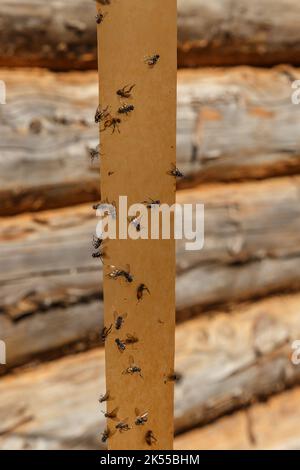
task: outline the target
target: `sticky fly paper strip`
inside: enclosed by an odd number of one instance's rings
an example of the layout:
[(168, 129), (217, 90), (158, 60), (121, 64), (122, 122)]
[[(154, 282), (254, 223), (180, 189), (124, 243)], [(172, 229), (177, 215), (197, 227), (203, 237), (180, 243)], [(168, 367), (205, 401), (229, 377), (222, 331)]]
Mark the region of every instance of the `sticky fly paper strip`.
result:
[[(170, 173), (176, 160), (176, 93), (177, 43), (177, 10), (176, 0), (99, 0), (97, 4), (98, 14), (98, 33), (100, 100), (101, 200), (115, 204), (118, 227), (120, 211), (119, 196), (127, 196), (128, 205), (154, 200), (171, 206), (175, 201), (176, 180)], [(108, 412), (113, 416), (107, 420), (108, 449), (126, 449), (171, 450), (173, 445), (173, 382), (169, 378), (174, 366), (175, 294), (175, 266), (174, 217), (171, 217), (171, 237), (163, 240), (161, 233), (158, 239), (132, 239), (128, 237), (106, 240), (103, 245), (105, 325), (109, 332), (105, 341), (107, 390), (110, 398), (106, 403)], [(139, 226), (129, 218), (127, 222), (141, 237), (147, 220), (150, 224), (150, 210), (145, 203), (147, 216), (142, 215)], [(118, 317), (123, 317), (120, 328), (115, 328)]]

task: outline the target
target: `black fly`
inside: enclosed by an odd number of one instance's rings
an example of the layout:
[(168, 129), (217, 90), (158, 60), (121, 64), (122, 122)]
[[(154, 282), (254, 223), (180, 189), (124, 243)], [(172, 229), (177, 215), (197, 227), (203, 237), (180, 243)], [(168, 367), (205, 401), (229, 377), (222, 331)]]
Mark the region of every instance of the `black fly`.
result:
[(145, 292), (148, 292), (146, 293), (150, 294), (150, 292), (147, 286), (143, 283), (142, 284), (141, 283), (137, 289), (137, 296), (138, 302), (142, 300)]
[(110, 397), (110, 393), (108, 390), (105, 394), (100, 396), (99, 399), (99, 403), (101, 404), (110, 400), (111, 399)]
[(136, 344), (139, 340), (136, 335), (128, 334), (127, 333), (126, 338), (124, 342), (127, 346), (128, 345)]
[(105, 252), (102, 250), (98, 250), (100, 251), (97, 251), (93, 253), (92, 252), (92, 257), (95, 259), (100, 259), (103, 264), (104, 264), (104, 259), (106, 256)]
[(154, 435), (153, 433), (154, 432), (150, 430), (148, 431), (147, 432), (145, 436), (145, 440), (148, 445), (151, 446), (155, 443), (157, 442), (157, 440)]
[(135, 411), (136, 417), (135, 424), (138, 426), (144, 425), (148, 421), (148, 417), (149, 413), (147, 412), (141, 414), (139, 410), (136, 407)]
[(174, 371), (175, 370), (171, 370), (169, 373), (164, 376), (164, 383), (166, 384), (168, 382), (172, 382), (179, 383), (182, 378), (182, 374), (179, 373)]
[(115, 431), (113, 432), (108, 428), (106, 428), (103, 433), (101, 437), (101, 439), (102, 443), (106, 443), (109, 438), (115, 433)]
[(106, 13), (104, 14), (100, 12), (96, 15), (96, 22), (97, 24), (101, 24), (103, 21), (106, 15)]
[(109, 266), (113, 269), (112, 272), (107, 275), (110, 278), (115, 280), (122, 277), (127, 281), (125, 282), (132, 283), (133, 281), (133, 277), (130, 272), (130, 268), (129, 266), (125, 269), (119, 269), (114, 266)]
[(104, 412), (102, 411), (103, 415), (104, 413), (105, 418), (115, 420), (117, 419), (117, 416), (119, 409), (118, 407), (113, 410), (114, 411), (108, 412)]
[(99, 123), (109, 118), (110, 115), (108, 110), (109, 106), (105, 107), (107, 108), (102, 109), (100, 105), (99, 105), (96, 111), (95, 116), (95, 123)]
[(156, 55), (148, 56), (147, 56), (144, 58), (144, 62), (151, 68), (155, 66), (159, 60), (160, 59), (160, 55), (158, 54), (154, 54)]
[(102, 443), (106, 443), (111, 434), (109, 429), (107, 429), (109, 428), (105, 429), (101, 437), (101, 439)]
[(115, 329), (118, 330), (120, 330), (122, 327), (127, 316), (127, 313), (123, 314), (124, 315), (119, 315), (118, 312), (114, 312), (115, 325)]
[(127, 105), (126, 104), (122, 105), (118, 110), (118, 113), (121, 114), (125, 114), (126, 116), (130, 113), (135, 109), (133, 105)]
[(142, 372), (141, 368), (134, 363), (134, 360), (132, 356), (130, 356), (129, 359), (129, 367), (124, 370), (123, 373), (123, 374), (132, 375), (138, 374), (142, 378), (143, 378), (142, 373), (140, 372)]
[(172, 169), (168, 172), (167, 173), (167, 174), (176, 178), (183, 178), (184, 176), (182, 172), (173, 164), (172, 165)]
[(128, 219), (129, 223), (133, 225), (135, 228), (137, 232), (141, 232), (142, 229), (141, 222), (142, 217), (141, 217), (131, 216), (133, 217), (128, 217)]
[(103, 239), (99, 238), (100, 237), (93, 236), (93, 240), (92, 243), (94, 248), (96, 249), (100, 248), (100, 247), (103, 243)]
[(120, 422), (116, 425), (116, 429), (119, 430), (120, 433), (128, 431), (131, 429), (127, 422), (128, 422), (128, 418), (124, 420), (125, 421)]
[(103, 260), (106, 256), (106, 255), (103, 249), (100, 249), (100, 248), (103, 243), (103, 239), (94, 236), (93, 238), (93, 242), (92, 243), (94, 247), (97, 251), (93, 253), (92, 252), (92, 257), (100, 259), (102, 262), (103, 264)]
[(99, 156), (101, 156), (100, 147), (100, 145), (97, 145), (96, 148), (87, 148), (87, 151), (91, 159), (92, 164), (93, 163), (95, 159), (99, 159)]
[(155, 200), (151, 198), (149, 198), (149, 199), (142, 202), (142, 204), (146, 205), (147, 209), (151, 209), (161, 205), (161, 201), (159, 200)]
[(116, 344), (120, 352), (122, 353), (124, 352), (126, 348), (126, 344), (118, 338), (115, 341)]

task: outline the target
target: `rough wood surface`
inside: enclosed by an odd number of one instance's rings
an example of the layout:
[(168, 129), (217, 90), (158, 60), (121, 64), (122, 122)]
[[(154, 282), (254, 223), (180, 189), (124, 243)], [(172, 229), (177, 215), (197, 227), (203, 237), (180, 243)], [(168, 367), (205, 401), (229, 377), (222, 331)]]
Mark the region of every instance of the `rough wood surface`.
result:
[(300, 35), (299, 31), (300, 9), (297, 0), (241, 0), (212, 0), (208, 2), (204, 0), (178, 0), (178, 31), (179, 65), (184, 66), (241, 64), (268, 65), (283, 63), (289, 63), (300, 64)]
[[(298, 130), (300, 107), (291, 103), (291, 82), (288, 74), (300, 78), (300, 72), (295, 69), (258, 70), (242, 67), (235, 69), (180, 71), (178, 75), (178, 138), (177, 153), (178, 165), (187, 175), (179, 187), (192, 186), (198, 181), (238, 180), (296, 173), (300, 171), (300, 138)], [(0, 196), (1, 200), (0, 215), (7, 215), (28, 210), (32, 211), (75, 204), (97, 199), (99, 195), (98, 162), (91, 163), (86, 147), (95, 147), (98, 142), (97, 127), (94, 122), (95, 104), (98, 98), (97, 72), (77, 72), (57, 74), (48, 71), (22, 70), (1, 70), (1, 77), (7, 85), (7, 104), (0, 107)]]
[(99, 191), (99, 171), (97, 165), (92, 165), (87, 150), (88, 146), (96, 146), (98, 142), (97, 127), (94, 122), (95, 104), (97, 100), (97, 74), (93, 72), (64, 74), (56, 74), (41, 70), (19, 71), (1, 71), (1, 78), (6, 82), (7, 96), (7, 104), (0, 107), (0, 124), (1, 150), (0, 163), (1, 185), (0, 195), (1, 199), (1, 215), (30, 210), (37, 210), (98, 199)]
[[(229, 305), (237, 302), (270, 294), (300, 288), (299, 246), (300, 242), (299, 217), (300, 177), (288, 177), (258, 182), (211, 185), (190, 190), (179, 191), (177, 199), (180, 203), (200, 202), (205, 204), (205, 243), (203, 251), (185, 251), (184, 241), (177, 241), (177, 303), (178, 319), (181, 320), (219, 304)], [(86, 338), (87, 342), (91, 332), (96, 331), (98, 322), (97, 306), (102, 294), (102, 274), (101, 263), (91, 257), (93, 250), (91, 242), (97, 221), (90, 204), (1, 219), (0, 237), (1, 245), (0, 261), (2, 268), (0, 275), (0, 325), (1, 337), (14, 345), (11, 351), (10, 364), (15, 365), (32, 357), (74, 342)], [(55, 327), (62, 331), (56, 338)], [(29, 328), (33, 332), (29, 339), (27, 332)]]
[(175, 441), (175, 450), (217, 450), (300, 450), (300, 439), (299, 424), (300, 414), (299, 409), (300, 391), (299, 387), (272, 398), (265, 403), (261, 403), (254, 406), (247, 410), (238, 412), (231, 416), (220, 419), (216, 422), (206, 427), (189, 432), (177, 437)]
[[(297, 0), (232, 0), (178, 0), (178, 58), (180, 66), (244, 64), (269, 65), (279, 63), (289, 63), (300, 64), (300, 38), (299, 27), (300, 13)], [(97, 63), (95, 9), (95, 2), (91, 0), (65, 0), (61, 2), (54, 0), (43, 1), (39, 0), (2, 0), (0, 5), (1, 27), (0, 35), (1, 49), (0, 66), (42, 66), (61, 70), (95, 68)]]
[(300, 116), (300, 106), (292, 104), (292, 81), (300, 77), (298, 70), (285, 67), (279, 67), (268, 70), (262, 70), (245, 67), (223, 69), (185, 70), (178, 73), (178, 136), (177, 141), (178, 163), (188, 178), (181, 185), (192, 185), (196, 180), (205, 181), (263, 178), (274, 175), (286, 174), (300, 172), (300, 140), (298, 130), (298, 123)]
[(7, 351), (7, 366), (0, 366), (0, 374), (6, 373), (10, 369), (19, 365), (32, 364), (47, 360), (52, 359), (75, 352), (79, 352), (102, 344), (101, 333), (103, 326), (103, 308), (102, 301), (91, 301), (83, 302), (78, 301), (75, 305), (70, 304), (67, 308), (55, 306), (46, 311), (41, 311), (33, 316), (24, 317), (21, 321), (13, 321), (0, 314), (0, 335), (1, 339), (5, 340)]
[[(291, 363), (291, 343), (300, 335), (300, 294), (291, 296), (273, 298), (237, 308), (234, 313), (215, 312), (209, 317), (201, 317), (178, 326), (176, 337), (176, 370), (183, 375), (176, 388), (175, 422), (176, 432), (187, 430), (194, 426), (206, 424), (228, 413), (300, 382), (300, 367)], [(96, 448), (99, 444), (99, 434), (104, 425), (104, 418), (96, 398), (105, 390), (104, 377), (104, 352), (98, 349), (65, 358), (0, 379), (1, 402), (0, 406), (1, 426), (0, 446), (19, 448)], [(287, 410), (291, 411), (290, 404), (286, 401)], [(12, 417), (11, 408), (16, 411)]]

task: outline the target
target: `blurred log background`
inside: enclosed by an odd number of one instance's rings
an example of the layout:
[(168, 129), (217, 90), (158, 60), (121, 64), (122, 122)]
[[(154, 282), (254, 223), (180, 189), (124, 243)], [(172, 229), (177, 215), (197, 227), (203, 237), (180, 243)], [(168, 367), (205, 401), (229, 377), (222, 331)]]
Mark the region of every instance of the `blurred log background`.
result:
[[(178, 186), (178, 201), (205, 203), (205, 246), (201, 252), (186, 252), (182, 242), (177, 243), (177, 331), (176, 368), (183, 376), (176, 386), (175, 427), (177, 449), (300, 449), (298, 400), (300, 395), (300, 367), (292, 364), (292, 342), (300, 338), (300, 108), (291, 102), (292, 82), (300, 77), (300, 5), (294, 0), (210, 0), (178, 0), (178, 165), (186, 175)], [(7, 366), (0, 366), (0, 449), (95, 449), (101, 447), (99, 435), (105, 425), (97, 397), (104, 392), (104, 356), (100, 340), (102, 321), (102, 268), (92, 257), (91, 241), (96, 225), (93, 203), (99, 200), (99, 160), (91, 161), (88, 149), (98, 144), (98, 130), (93, 120), (98, 95), (95, 6), (94, 0), (47, 0), (2, 0), (0, 6), (0, 79), (6, 83), (8, 104), (0, 106), (0, 246), (0, 339), (7, 343)]]

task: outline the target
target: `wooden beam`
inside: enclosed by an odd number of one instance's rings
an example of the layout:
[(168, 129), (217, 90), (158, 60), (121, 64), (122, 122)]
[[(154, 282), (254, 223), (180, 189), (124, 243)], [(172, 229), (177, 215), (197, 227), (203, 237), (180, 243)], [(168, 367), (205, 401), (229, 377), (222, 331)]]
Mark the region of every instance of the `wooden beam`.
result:
[(7, 364), (0, 367), (0, 374), (5, 373), (13, 368), (31, 363), (35, 364), (44, 361), (52, 360), (58, 357), (86, 350), (101, 345), (101, 331), (103, 327), (103, 301), (95, 300), (96, 294), (92, 300), (83, 299), (63, 307), (63, 303), (55, 305), (34, 315), (28, 315), (17, 321), (12, 321), (0, 313), (0, 325), (1, 339), (5, 340), (7, 348)]
[(249, 409), (221, 419), (209, 426), (186, 433), (178, 437), (175, 441), (175, 448), (178, 450), (231, 450), (299, 450), (300, 446), (300, 438), (299, 425), (300, 414), (299, 410), (300, 388), (298, 387), (270, 399), (266, 402), (255, 405)]
[(29, 0), (25, 2), (21, 0), (3, 0), (0, 7), (0, 15), (2, 19), (2, 25), (0, 39), (3, 46), (0, 62), (0, 66), (6, 66), (10, 67), (19, 66), (45, 67), (57, 70), (84, 69), (92, 68), (97, 69), (97, 49), (95, 11), (95, 3), (91, 0), (66, 0), (59, 2), (52, 0), (45, 2), (41, 0)]
[(87, 150), (91, 147), (96, 147), (98, 140), (97, 130), (93, 120), (94, 104), (97, 99), (97, 72), (57, 74), (47, 71), (31, 70), (8, 70), (2, 71), (1, 79), (6, 83), (8, 96), (7, 104), (0, 107), (1, 123), (0, 127), (1, 145), (0, 170), (1, 178), (1, 215), (13, 214), (29, 210), (36, 211), (47, 208), (58, 207), (96, 200), (99, 196), (99, 179), (97, 159), (93, 164)]
[[(100, 102), (102, 110), (108, 108), (110, 115), (102, 122), (101, 147), (103, 154), (101, 169), (101, 196), (104, 201), (116, 201), (117, 211), (119, 215), (119, 197), (128, 197), (128, 207), (152, 197), (171, 206), (175, 201), (175, 180), (169, 173), (176, 161), (176, 86), (177, 62), (176, 58), (177, 20), (176, 0), (149, 0), (145, 2), (130, 0), (130, 2), (113, 2), (109, 5), (97, 8), (99, 13), (105, 15), (98, 29), (100, 92)], [(106, 341), (106, 377), (107, 387), (114, 399), (108, 402), (108, 413), (117, 407), (119, 425), (128, 419), (129, 432), (122, 432), (108, 419), (109, 439), (109, 449), (173, 449), (173, 382), (164, 380), (174, 367), (175, 289), (175, 242), (173, 238), (174, 228), (171, 222), (171, 240), (127, 239), (108, 240), (105, 250), (104, 293), (105, 326), (114, 325), (114, 311), (129, 313), (122, 334), (134, 334), (138, 341), (135, 347), (129, 346), (121, 353), (116, 343), (121, 333), (115, 330)], [(109, 275), (116, 269), (129, 270), (134, 280), (111, 279)], [(117, 91), (128, 85), (134, 86), (131, 99), (118, 96)], [(148, 413), (148, 420), (145, 426), (135, 425), (137, 408), (140, 414)], [(143, 299), (136, 296), (142, 285), (148, 290)], [(120, 111), (121, 107), (131, 105), (128, 117)], [(115, 129), (112, 119), (119, 119)]]
[[(90, 332), (98, 332), (97, 304), (102, 296), (102, 269), (99, 261), (92, 258), (93, 247), (91, 241), (95, 226), (94, 212), (89, 204), (75, 207), (42, 212), (1, 219), (0, 230), (1, 251), (0, 263), (5, 273), (0, 279), (0, 335), (7, 340), (10, 352), (10, 367), (28, 361), (28, 357), (38, 356), (61, 347), (63, 338), (66, 345), (77, 341), (89, 343)], [(299, 255), (297, 249), (300, 243), (299, 208), (299, 177), (294, 177), (239, 184), (222, 184), (205, 186), (179, 192), (176, 197), (180, 203), (203, 202), (205, 207), (206, 242), (203, 251), (190, 253), (186, 251), (182, 242), (178, 242), (176, 247), (177, 263), (177, 317), (179, 321), (201, 312), (205, 312), (217, 304), (231, 304), (276, 292), (299, 289), (300, 284)], [(57, 336), (47, 333), (55, 323), (60, 331), (65, 333)], [(29, 340), (27, 329), (35, 332)], [(82, 331), (73, 328), (75, 324), (81, 325)], [(72, 326), (72, 313), (77, 319)]]
[[(182, 432), (196, 426), (209, 423), (224, 415), (266, 398), (300, 382), (300, 368), (291, 363), (292, 342), (300, 336), (300, 293), (292, 296), (275, 297), (247, 305), (238, 306), (233, 312), (217, 311), (178, 326), (176, 333), (176, 370), (183, 375), (175, 390), (175, 432)], [(35, 448), (46, 445), (58, 448), (98, 448), (100, 441), (100, 431), (105, 427), (105, 420), (101, 411), (105, 408), (97, 403), (97, 398), (105, 391), (104, 352), (98, 349), (67, 357), (20, 372), (0, 379), (1, 402), (0, 407), (0, 448), (4, 447), (5, 443), (16, 441), (18, 445), (30, 444)], [(15, 411), (12, 425), (12, 403)]]
[[(300, 79), (299, 70), (287, 68), (268, 70), (262, 70), (240, 67), (235, 69), (182, 71), (178, 72), (177, 141), (177, 157), (178, 165), (187, 177), (179, 184), (179, 188), (192, 186), (204, 182), (258, 179), (296, 173), (300, 171), (300, 143), (297, 123), (300, 118), (300, 106), (294, 106), (291, 102), (291, 83), (287, 72)], [(91, 161), (87, 148), (98, 145), (97, 129), (93, 121), (94, 104), (98, 96), (96, 72), (77, 72), (56, 74), (46, 71), (28, 69), (24, 70), (1, 70), (1, 78), (7, 83), (8, 103), (0, 108), (1, 121), (0, 126), (1, 147), (0, 158), (0, 195), (1, 201), (0, 214), (8, 215), (30, 210), (35, 211), (97, 200), (99, 196), (98, 160)], [(266, 132), (271, 139), (263, 138)], [(37, 99), (32, 100), (33, 92)]]
[(298, 27), (300, 16), (297, 0), (282, 0), (274, 2), (270, 0), (253, 0), (249, 2), (245, 0), (212, 0), (208, 2), (204, 0), (178, 0), (178, 34), (179, 38), (178, 49), (178, 58), (180, 66), (227, 65), (236, 65), (243, 64), (265, 66), (283, 63), (300, 64), (299, 33)]
[[(178, 5), (178, 52), (179, 66), (252, 64), (257, 65), (271, 65), (281, 63), (300, 64), (300, 55), (299, 10), (297, 0), (280, 0), (275, 3), (271, 0), (209, 0), (179, 0)], [(2, 26), (0, 34), (1, 48), (0, 66), (41, 66), (58, 70), (97, 68), (96, 35), (94, 5), (93, 0), (66, 0), (62, 2), (37, 0), (16, 0), (2, 0), (0, 7)]]

